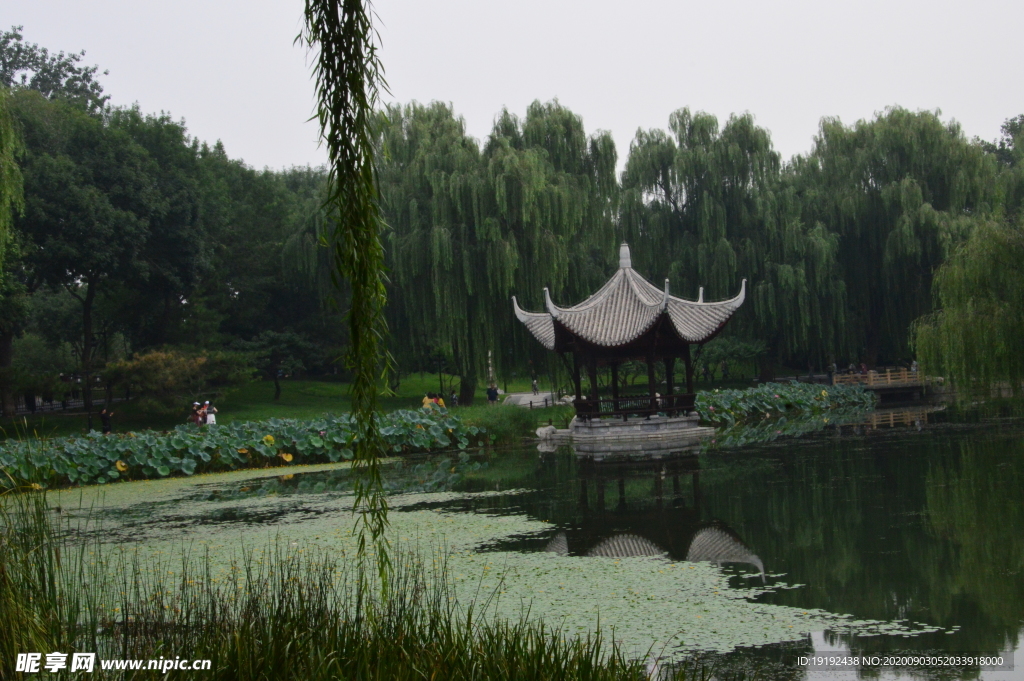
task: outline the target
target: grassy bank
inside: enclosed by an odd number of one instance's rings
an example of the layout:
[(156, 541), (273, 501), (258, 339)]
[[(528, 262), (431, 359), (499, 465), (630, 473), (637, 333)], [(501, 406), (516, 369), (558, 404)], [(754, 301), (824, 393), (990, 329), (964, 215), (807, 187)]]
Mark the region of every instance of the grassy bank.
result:
[[(284, 380), (281, 399), (275, 402), (273, 382), (256, 380), (216, 403), (218, 424), (275, 419), (314, 419), (327, 413), (338, 414), (350, 412), (351, 402), (348, 383), (334, 381)], [(84, 412), (40, 412), (12, 419), (0, 419), (0, 441), (8, 437), (63, 436), (86, 433), (87, 417)], [(181, 414), (155, 414), (141, 411), (135, 402), (115, 402), (112, 406), (115, 413), (113, 423), (115, 431), (168, 430), (187, 421), (188, 405), (183, 403)], [(418, 408), (425, 393), (438, 391), (439, 381), (436, 375), (414, 374), (403, 378), (396, 395), (381, 396), (381, 411)], [(472, 426), (475, 419), (485, 419), (486, 397), (483, 388), (477, 390), (476, 403), (471, 407), (461, 407), (454, 413), (468, 412), (475, 415), (465, 418)], [(529, 391), (528, 381), (509, 382), (510, 391)], [(546, 423), (554, 414), (537, 416), (537, 423)], [(100, 422), (94, 413), (93, 428), (99, 430)]]
[[(148, 565), (127, 552), (105, 553), (100, 545), (75, 543), (38, 494), (18, 494), (0, 498), (0, 608), (6, 619), (0, 630), (0, 678), (10, 678), (19, 652), (66, 653), (97, 653), (94, 679), (153, 678), (153, 672), (103, 670), (102, 659), (209, 659), (209, 671), (175, 670), (175, 678), (251, 680), (296, 678), (308, 681), (343, 679), (648, 679), (646, 663), (628, 659), (613, 643), (595, 635), (570, 634), (538, 622), (480, 619), (472, 608), (458, 602), (443, 569), (430, 578), (413, 555), (396, 556), (396, 572), (385, 599), (341, 556), (325, 552), (289, 552), (279, 547), (261, 555), (247, 554), (225, 582), (212, 579), (207, 556), (174, 565)], [(658, 678), (686, 678), (688, 669), (679, 667)]]

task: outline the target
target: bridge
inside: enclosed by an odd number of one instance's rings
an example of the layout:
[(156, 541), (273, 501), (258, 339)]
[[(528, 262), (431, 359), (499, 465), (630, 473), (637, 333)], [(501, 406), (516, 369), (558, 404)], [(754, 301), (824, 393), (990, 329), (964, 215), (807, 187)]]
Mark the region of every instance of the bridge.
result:
[(859, 385), (865, 389), (875, 391), (881, 398), (886, 397), (908, 395), (918, 400), (930, 386), (944, 384), (944, 378), (927, 376), (920, 372), (904, 368), (895, 369), (890, 368), (871, 370), (865, 373), (835, 374), (832, 381), (833, 385)]

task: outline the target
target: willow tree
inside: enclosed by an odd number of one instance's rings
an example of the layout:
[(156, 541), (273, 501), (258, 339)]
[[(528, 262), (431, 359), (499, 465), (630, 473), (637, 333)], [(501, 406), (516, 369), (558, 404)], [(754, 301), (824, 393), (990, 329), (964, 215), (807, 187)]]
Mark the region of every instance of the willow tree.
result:
[(780, 156), (773, 149), (769, 133), (756, 125), (751, 115), (733, 116), (720, 131), (716, 117), (684, 108), (670, 115), (669, 130), (639, 131), (631, 146), (623, 179), (622, 224), (624, 233), (634, 246), (635, 260), (651, 280), (670, 279), (675, 293), (696, 298), (702, 286), (706, 300), (734, 296), (743, 278), (749, 279), (752, 314), (737, 315), (730, 332), (767, 341), (773, 361), (807, 354), (811, 348), (819, 360), (824, 359), (842, 340), (844, 288), (835, 273), (836, 238), (818, 224), (805, 225), (800, 216), (800, 198), (792, 182), (783, 177)]
[(932, 273), (946, 258), (950, 248), (964, 238), (970, 229), (971, 217), (987, 213), (998, 199), (995, 163), (980, 146), (967, 140), (956, 122), (943, 123), (935, 113), (890, 108), (870, 121), (860, 121), (850, 128), (833, 118), (824, 118), (810, 156), (797, 160), (794, 185), (803, 205), (803, 221), (808, 224), (820, 224), (839, 237), (838, 259), (846, 286), (848, 306), (847, 325), (849, 340), (862, 360), (870, 364), (907, 358), (910, 324), (932, 308)]
[(949, 377), (962, 394), (970, 396), (980, 390), (986, 392), (1001, 382), (1010, 385), (1018, 396), (1024, 379), (1024, 308), (1021, 304), (1024, 298), (1024, 223), (985, 220), (980, 222), (967, 240), (936, 273), (934, 283), (937, 310), (918, 321), (914, 328), (914, 341), (925, 371)]
[(380, 165), (386, 218), (392, 231), (392, 323), (403, 325), (396, 335), (425, 356), (438, 350), (449, 354), (461, 378), (460, 403), (470, 404), (491, 350), (499, 368), (509, 368), (532, 350), (513, 321), (509, 297), (521, 292), (540, 306), (540, 288), (547, 283), (554, 293), (575, 294), (595, 279), (595, 269), (603, 274), (604, 260), (596, 267), (591, 249), (610, 253), (615, 190), (614, 147), (606, 134), (587, 137), (580, 118), (556, 103), (531, 105), (524, 121), (505, 111), (498, 118), (483, 152), (465, 133), (464, 122), (446, 105), (436, 103), (426, 106), (416, 104), (390, 109), (383, 139), (388, 158)]

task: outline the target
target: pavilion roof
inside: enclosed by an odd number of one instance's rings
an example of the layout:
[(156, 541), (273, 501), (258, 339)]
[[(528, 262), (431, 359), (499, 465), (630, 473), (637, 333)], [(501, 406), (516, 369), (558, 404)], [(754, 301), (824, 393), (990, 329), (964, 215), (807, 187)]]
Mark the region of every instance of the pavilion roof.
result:
[(514, 295), (513, 304), (516, 316), (547, 349), (555, 350), (555, 320), (573, 334), (593, 344), (606, 347), (619, 347), (636, 340), (652, 327), (666, 314), (679, 338), (690, 343), (701, 343), (711, 338), (728, 320), (745, 299), (745, 279), (738, 295), (731, 299), (718, 302), (703, 302), (703, 288), (696, 302), (670, 295), (667, 278), (664, 290), (656, 288), (633, 269), (628, 244), (620, 245), (620, 267), (604, 286), (580, 304), (570, 307), (559, 307), (551, 301), (548, 289), (544, 289), (547, 312), (538, 313), (521, 310)]

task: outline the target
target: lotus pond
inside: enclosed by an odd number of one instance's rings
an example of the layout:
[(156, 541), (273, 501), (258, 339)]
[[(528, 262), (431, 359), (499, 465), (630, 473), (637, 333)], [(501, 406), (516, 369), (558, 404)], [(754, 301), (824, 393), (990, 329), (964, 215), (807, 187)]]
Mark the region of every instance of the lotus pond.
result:
[[(1024, 602), (1024, 423), (1013, 418), (967, 423), (925, 412), (844, 420), (796, 437), (643, 460), (581, 461), (569, 447), (543, 453), (533, 448), (390, 459), (386, 467), (392, 507), (390, 537), (393, 545), (418, 552), (428, 566), (444, 564), (458, 599), (502, 616), (545, 618), (570, 631), (586, 631), (597, 625), (639, 656), (652, 650), (662, 658), (702, 657), (720, 668), (750, 669), (762, 678), (843, 678), (799, 664), (799, 657), (830, 650), (858, 654), (1021, 654)], [(320, 550), (352, 552), (351, 479), (345, 463), (135, 482), (50, 492), (50, 502), (72, 521), (89, 518), (80, 532), (135, 552), (165, 573), (175, 571), (183, 553), (208, 555), (213, 563), (210, 579), (226, 579), (243, 550), (272, 545), (296, 552)], [(1023, 657), (1015, 672), (967, 667), (912, 671), (917, 677), (1024, 679)], [(848, 678), (880, 675), (874, 670), (845, 672)]]

